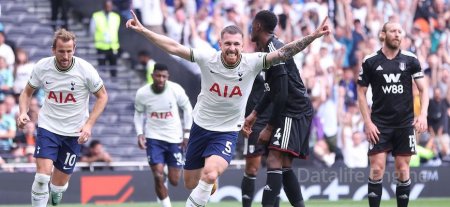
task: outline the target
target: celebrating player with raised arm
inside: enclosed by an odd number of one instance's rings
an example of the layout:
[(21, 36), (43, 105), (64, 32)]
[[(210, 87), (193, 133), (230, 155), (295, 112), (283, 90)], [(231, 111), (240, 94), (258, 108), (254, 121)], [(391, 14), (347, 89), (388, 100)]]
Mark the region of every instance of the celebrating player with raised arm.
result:
[(213, 52), (209, 50), (195, 49), (188, 48), (169, 38), (146, 29), (138, 20), (136, 16), (132, 11), (133, 18), (127, 21), (126, 26), (142, 34), (151, 42), (170, 54), (175, 55), (198, 64), (201, 71), (201, 91), (199, 95), (193, 112), (194, 120), (189, 139), (184, 170), (184, 181), (187, 188), (193, 190), (186, 202), (186, 206), (205, 206), (210, 196), (211, 191), (216, 180), (227, 168), (235, 150), (237, 135), (243, 125), (246, 102), (251, 90), (253, 82), (261, 70), (279, 62), (285, 61), (304, 49), (314, 40), (330, 32), (325, 19), (321, 24), (319, 28), (312, 34), (304, 37), (303, 39), (294, 41), (275, 51), (268, 53), (242, 53), (243, 47), (243, 32), (236, 26), (227, 26), (222, 30), (220, 43), (221, 51)]

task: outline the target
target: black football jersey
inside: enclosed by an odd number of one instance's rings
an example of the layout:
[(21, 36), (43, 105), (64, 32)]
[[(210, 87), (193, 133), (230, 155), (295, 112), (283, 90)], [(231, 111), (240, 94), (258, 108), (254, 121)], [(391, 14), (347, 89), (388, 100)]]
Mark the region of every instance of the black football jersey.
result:
[[(273, 93), (275, 93), (271, 88), (272, 86), (278, 84), (274, 82), (276, 81), (283, 80), (276, 77), (283, 76), (287, 76), (288, 85), (287, 86), (288, 93), (286, 103), (284, 107), (281, 111), (281, 116), (286, 117), (298, 118), (304, 115), (312, 115), (313, 111), (311, 102), (305, 86), (300, 76), (299, 71), (293, 59), (291, 58), (284, 62), (276, 64), (272, 66), (267, 70), (265, 75), (266, 89), (266, 93), (270, 93), (270, 97), (275, 97)], [(276, 50), (280, 48), (285, 45), (279, 40), (273, 36), (268, 42), (264, 48), (264, 52), (271, 52)], [(277, 100), (271, 100), (273, 104)], [(276, 108), (284, 106), (274, 106)]]
[(414, 118), (413, 107), (413, 96), (412, 83), (413, 79), (422, 78), (424, 77), (420, 64), (416, 56), (412, 53), (407, 51), (401, 50), (396, 57), (391, 60), (387, 59), (380, 49), (376, 53), (366, 56), (362, 64), (362, 68), (358, 78), (358, 85), (367, 87), (371, 86), (373, 95), (372, 100), (373, 102), (371, 116), (372, 121), (378, 126), (393, 128), (401, 128), (411, 126)]
[[(255, 79), (254, 84), (253, 82), (252, 90), (249, 96), (246, 107), (246, 111), (245, 115), (246, 117), (252, 112), (255, 107), (263, 97), (265, 88), (264, 85), (264, 72), (261, 72)], [(272, 112), (272, 104), (268, 104), (270, 105), (265, 109), (263, 113), (257, 115), (256, 125), (266, 125)]]

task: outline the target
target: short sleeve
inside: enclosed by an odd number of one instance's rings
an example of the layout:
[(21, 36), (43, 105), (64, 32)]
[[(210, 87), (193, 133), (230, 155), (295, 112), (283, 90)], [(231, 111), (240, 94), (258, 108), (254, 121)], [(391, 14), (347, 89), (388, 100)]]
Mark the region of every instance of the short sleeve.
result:
[(99, 91), (103, 86), (103, 82), (99, 75), (97, 71), (92, 67), (92, 68), (90, 71), (90, 73), (87, 78), (87, 85), (89, 89), (90, 92), (95, 93)]
[(33, 68), (31, 75), (29, 79), (28, 83), (32, 88), (36, 88), (41, 87), (42, 83), (42, 80), (39, 78), (41, 77), (39, 73), (39, 64), (36, 64)]
[(368, 87), (370, 83), (370, 78), (369, 71), (370, 73), (369, 67), (367, 61), (364, 61), (360, 70), (358, 79), (357, 84), (363, 86)]
[(420, 63), (417, 58), (412, 58), (411, 68), (411, 72), (412, 76), (414, 79), (423, 78), (424, 76), (424, 74), (421, 68)]
[(248, 55), (250, 64), (254, 67), (253, 68), (260, 70), (264, 69), (268, 69), (269, 68), (267, 64), (266, 59), (267, 53), (259, 52), (255, 52), (257, 53), (249, 53)]
[(190, 61), (193, 62), (200, 63), (205, 62), (210, 56), (211, 58), (211, 54), (213, 54), (218, 51), (209, 50), (205, 50), (196, 48), (191, 48), (190, 51)]

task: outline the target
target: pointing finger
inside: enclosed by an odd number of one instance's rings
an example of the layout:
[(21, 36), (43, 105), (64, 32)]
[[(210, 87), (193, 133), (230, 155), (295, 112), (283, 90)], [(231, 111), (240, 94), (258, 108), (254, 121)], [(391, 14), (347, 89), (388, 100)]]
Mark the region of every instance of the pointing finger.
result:
[(131, 13), (133, 17), (133, 19), (137, 20), (137, 17), (133, 10), (130, 10)]

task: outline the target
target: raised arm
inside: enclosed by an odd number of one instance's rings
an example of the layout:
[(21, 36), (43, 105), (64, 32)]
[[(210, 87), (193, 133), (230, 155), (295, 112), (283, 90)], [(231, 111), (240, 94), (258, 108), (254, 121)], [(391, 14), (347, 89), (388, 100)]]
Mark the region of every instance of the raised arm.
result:
[(311, 34), (306, 36), (302, 39), (296, 40), (285, 45), (279, 49), (269, 53), (266, 57), (266, 60), (268, 64), (267, 68), (268, 66), (274, 65), (279, 62), (283, 62), (291, 58), (298, 53), (303, 50), (311, 43), (316, 39), (324, 35), (328, 35), (330, 32), (330, 28), (328, 24), (327, 23), (328, 17), (326, 17), (322, 22), (320, 26)]
[(190, 50), (189, 48), (184, 46), (172, 39), (163, 35), (158, 34), (145, 28), (139, 21), (133, 11), (131, 11), (133, 18), (134, 19), (129, 19), (126, 23), (126, 28), (130, 28), (146, 37), (149, 40), (163, 50), (170, 54), (175, 55), (187, 60), (190, 60)]

